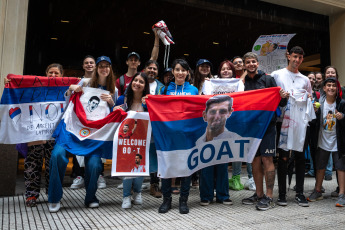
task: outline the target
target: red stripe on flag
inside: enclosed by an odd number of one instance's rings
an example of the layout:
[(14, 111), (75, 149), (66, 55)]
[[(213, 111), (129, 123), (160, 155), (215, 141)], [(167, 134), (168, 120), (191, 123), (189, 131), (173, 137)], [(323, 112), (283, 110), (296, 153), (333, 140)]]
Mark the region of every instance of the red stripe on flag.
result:
[[(170, 121), (190, 119), (202, 117), (202, 113), (205, 109), (206, 101), (215, 95), (184, 96), (177, 96), (155, 95), (149, 95), (146, 101), (150, 116), (151, 121)], [(264, 89), (240, 92), (228, 94), (233, 98), (233, 107), (234, 111), (257, 110), (275, 111), (281, 99), (279, 93), (280, 87), (273, 87)]]
[(99, 129), (103, 127), (105, 125), (109, 123), (119, 122), (123, 121), (126, 117), (127, 113), (120, 109), (114, 111), (109, 114), (109, 115), (102, 119), (94, 121), (87, 120), (86, 114), (84, 109), (80, 101), (80, 97), (82, 93), (83, 92), (78, 92), (80, 93), (75, 93), (71, 96), (70, 100), (74, 105), (74, 111), (82, 124), (87, 127)]
[(79, 78), (71, 77), (45, 77), (41, 76), (19, 75), (9, 74), (8, 73), (7, 78), (11, 80), (8, 84), (5, 85), (5, 88), (13, 88), (11, 89), (22, 88), (43, 87), (64, 87), (68, 86), (72, 84), (77, 84), (80, 80)]

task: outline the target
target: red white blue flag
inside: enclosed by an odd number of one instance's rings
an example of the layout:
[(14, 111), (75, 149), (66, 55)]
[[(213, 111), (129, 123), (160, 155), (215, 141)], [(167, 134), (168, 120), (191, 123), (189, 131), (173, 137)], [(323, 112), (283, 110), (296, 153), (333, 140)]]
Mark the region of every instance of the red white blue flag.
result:
[(10, 74), (6, 77), (12, 81), (5, 85), (0, 105), (0, 143), (9, 144), (14, 144), (42, 140), (50, 140), (57, 124), (60, 120), (66, 106), (64, 94), (70, 85), (79, 82), (79, 78), (65, 77), (50, 77), (30, 76), (16, 75)]
[(116, 110), (112, 112), (102, 119), (96, 120), (88, 120), (85, 109), (80, 100), (81, 92), (72, 94), (68, 107), (55, 131), (53, 136), (56, 142), (68, 151), (73, 154), (81, 156), (86, 156), (92, 154), (96, 154), (103, 158), (111, 159), (113, 154), (113, 141), (114, 135), (119, 125), (126, 117), (127, 113), (120, 109)]
[[(151, 121), (152, 129), (158, 156), (158, 175), (163, 178), (168, 178), (188, 176), (194, 172), (208, 166), (223, 163), (238, 161), (247, 162), (251, 163), (255, 155), (267, 128), (277, 108), (281, 98), (279, 94), (280, 87), (224, 94), (231, 98), (233, 112), (229, 115), (226, 107), (221, 109), (222, 102), (210, 104), (207, 113), (205, 109), (207, 101), (211, 101), (212, 95), (196, 96), (149, 96), (146, 100)], [(216, 132), (217, 125), (222, 131), (210, 139), (211, 134)], [(217, 118), (227, 115), (223, 127), (221, 127), (222, 119)]]

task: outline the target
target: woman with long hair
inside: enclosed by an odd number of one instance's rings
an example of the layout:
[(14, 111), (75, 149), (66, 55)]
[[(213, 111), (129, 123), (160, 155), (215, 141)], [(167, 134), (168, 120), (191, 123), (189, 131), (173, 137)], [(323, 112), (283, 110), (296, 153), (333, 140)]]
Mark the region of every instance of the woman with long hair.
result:
[[(63, 195), (62, 184), (67, 165), (69, 161), (65, 150), (61, 145), (56, 144), (52, 153), (50, 165), (51, 166), (50, 175), (50, 179), (48, 199), (50, 212), (57, 212), (60, 208), (60, 201)], [(102, 55), (101, 57), (97, 58), (95, 71), (91, 79), (87, 85), (89, 87), (103, 89), (109, 91), (111, 94), (101, 94), (100, 99), (107, 102), (110, 109), (114, 107), (116, 100), (115, 81), (110, 58)], [(85, 164), (85, 182), (86, 194), (84, 204), (90, 208), (99, 208), (99, 201), (96, 197), (97, 186), (97, 182), (102, 169), (101, 155), (104, 153), (100, 151), (95, 151), (84, 158)], [(83, 86), (79, 85), (71, 85), (66, 93), (67, 97), (73, 92), (80, 92), (83, 90)]]
[(232, 78), (236, 76), (236, 72), (235, 67), (229, 60), (224, 60), (224, 61), (220, 63), (220, 65), (218, 69), (218, 77), (221, 78)]
[[(198, 95), (198, 89), (190, 84), (189, 82), (191, 70), (188, 63), (182, 59), (176, 59), (172, 65), (172, 69), (173, 79), (162, 89), (161, 94), (170, 95)], [(189, 193), (190, 188), (191, 176), (186, 177), (181, 177), (181, 186), (179, 202), (179, 212), (182, 214), (187, 214), (189, 211), (187, 204)], [(162, 179), (162, 184), (163, 202), (159, 209), (159, 213), (164, 213), (168, 212), (171, 207), (172, 200), (171, 193), (172, 193), (171, 188), (171, 178), (169, 179)]]
[(199, 94), (201, 94), (203, 85), (205, 80), (210, 79), (212, 78), (212, 74), (211, 72), (212, 68), (212, 64), (209, 60), (205, 59), (199, 59), (196, 66), (195, 72), (193, 78), (193, 84), (198, 90)]
[[(126, 111), (132, 111), (143, 112), (148, 110), (143, 106), (142, 102), (142, 98), (146, 96), (146, 95), (150, 93), (149, 83), (148, 78), (146, 74), (142, 72), (137, 72), (133, 77), (124, 95), (120, 96), (118, 100), (114, 109), (122, 109)], [(131, 190), (133, 186), (133, 203), (137, 205), (142, 205), (142, 194), (141, 196), (142, 185), (144, 177), (140, 176), (141, 177), (125, 177), (123, 180), (123, 199), (122, 208), (127, 209), (132, 207), (131, 200)], [(137, 122), (136, 120), (132, 133), (136, 128)], [(135, 156), (141, 159), (142, 155), (138, 154)]]

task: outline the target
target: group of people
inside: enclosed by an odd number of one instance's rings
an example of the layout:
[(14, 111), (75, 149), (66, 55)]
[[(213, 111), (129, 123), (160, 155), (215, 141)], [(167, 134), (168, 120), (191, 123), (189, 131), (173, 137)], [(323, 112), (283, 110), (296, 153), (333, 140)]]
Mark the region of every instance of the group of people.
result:
[[(257, 210), (267, 210), (275, 206), (273, 199), (273, 190), (275, 178), (275, 167), (273, 159), (278, 154), (278, 177), (279, 195), (276, 203), (281, 206), (287, 206), (286, 191), (286, 180), (289, 158), (294, 157), (296, 176), (296, 202), (305, 208), (310, 202), (322, 199), (322, 183), (329, 157), (332, 153), (334, 166), (337, 171), (338, 195), (336, 206), (345, 207), (345, 156), (344, 123), (345, 105), (343, 100), (336, 67), (326, 67), (325, 78), (315, 82), (316, 73), (311, 73), (307, 77), (299, 72), (299, 67), (303, 60), (304, 52), (301, 47), (295, 46), (287, 53), (288, 67), (273, 72), (269, 75), (258, 70), (259, 65), (258, 56), (250, 51), (242, 57), (237, 56), (220, 64), (217, 75), (212, 75), (213, 66), (208, 59), (199, 59), (194, 72), (185, 59), (175, 59), (170, 68), (165, 69), (162, 76), (158, 79), (159, 66), (157, 62), (160, 38), (156, 35), (151, 57), (146, 63), (142, 71), (137, 71), (141, 61), (138, 53), (132, 52), (128, 54), (126, 62), (128, 69), (125, 74), (116, 79), (114, 75), (110, 58), (104, 55), (96, 59), (91, 56), (86, 56), (83, 61), (85, 75), (77, 85), (71, 85), (65, 94), (66, 99), (74, 92), (81, 92), (86, 87), (105, 89), (111, 93), (101, 95), (101, 100), (106, 101), (111, 111), (116, 110), (147, 112), (145, 100), (148, 95), (201, 95), (204, 82), (214, 78), (240, 78), (244, 85), (244, 91), (280, 86), (279, 94), (281, 98), (279, 106), (282, 114), (289, 108), (289, 97), (300, 90), (305, 90), (313, 102), (316, 118), (307, 127), (306, 143), (302, 152), (276, 148), (279, 138), (279, 132), (282, 122), (278, 115), (272, 117), (252, 163), (247, 165), (248, 174), (253, 183), (255, 194), (242, 200), (242, 204), (251, 205), (256, 204)], [(60, 201), (63, 195), (62, 184), (68, 162), (68, 152), (53, 141), (28, 142), (28, 155), (25, 161), (26, 206), (34, 207), (39, 194), (40, 176), (44, 156), (46, 164), (46, 172), (48, 199), (50, 212), (57, 212), (60, 208)], [(226, 205), (232, 205), (229, 192), (228, 163), (205, 167), (199, 171), (200, 206), (208, 206), (216, 196), (216, 202)], [(85, 169), (83, 175), (79, 175), (70, 188), (79, 188), (85, 185), (86, 193), (84, 204), (90, 208), (99, 208), (99, 201), (96, 196), (96, 192), (99, 187), (105, 187), (105, 182), (101, 175), (103, 170), (101, 152), (96, 151), (85, 157)], [(172, 194), (175, 189), (173, 179), (160, 179), (157, 175), (157, 156), (153, 137), (150, 146), (150, 195), (159, 198), (163, 196), (163, 201), (158, 210), (159, 213), (167, 213), (172, 206)], [(123, 209), (131, 208), (133, 204), (139, 205), (143, 203), (142, 194), (143, 177), (124, 177), (123, 182)], [(308, 198), (304, 197), (305, 156), (304, 151), (309, 144), (316, 176), (315, 190)], [(206, 107), (204, 119), (220, 120), (232, 113), (231, 102), (226, 100), (219, 103), (209, 103)], [(179, 212), (183, 214), (190, 212), (187, 204), (192, 176), (180, 178)], [(63, 71), (60, 64), (53, 64), (47, 67), (47, 76), (63, 77)], [(212, 125), (208, 125), (204, 142), (217, 139), (217, 134), (212, 132)], [(233, 176), (240, 175), (242, 162), (233, 162)], [(5, 84), (10, 80), (5, 79)], [(74, 165), (79, 164), (74, 160)]]

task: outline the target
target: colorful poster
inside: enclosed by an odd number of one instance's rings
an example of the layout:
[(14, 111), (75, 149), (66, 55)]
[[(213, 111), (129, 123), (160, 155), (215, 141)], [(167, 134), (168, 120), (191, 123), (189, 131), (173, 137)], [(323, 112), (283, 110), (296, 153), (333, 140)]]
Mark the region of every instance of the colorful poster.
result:
[(202, 92), (205, 95), (210, 95), (223, 94), (244, 91), (244, 85), (241, 79), (231, 78), (226, 79), (226, 78), (220, 79), (222, 78), (216, 78), (218, 79), (214, 79), (206, 80), (203, 85)]
[(286, 54), (289, 41), (296, 35), (294, 34), (274, 34), (272, 35), (261, 35), (256, 41), (253, 46), (252, 51), (258, 55), (259, 63), (259, 67), (258, 69), (263, 71), (267, 74), (269, 74), (276, 70), (278, 70), (286, 67), (288, 63), (287, 62)]
[(41, 140), (51, 140), (56, 126), (60, 121), (66, 107), (64, 95), (70, 84), (78, 84), (79, 78), (61, 77), (50, 77), (28, 76), (8, 74), (7, 78), (11, 79), (10, 83), (6, 84), (4, 90), (1, 100), (0, 109), (0, 116), (1, 120), (0, 127), (0, 143), (7, 144), (12, 144), (23, 143)]
[(113, 149), (112, 176), (149, 176), (149, 150), (151, 135), (151, 126), (148, 113), (146, 112), (138, 112), (130, 111), (127, 116), (125, 120), (123, 120), (116, 132), (114, 136)]
[(261, 142), (261, 140), (277, 108), (281, 98), (279, 94), (280, 87), (233, 93), (231, 94), (192, 96), (149, 96), (146, 100), (150, 117), (154, 138), (158, 156), (158, 176), (164, 178), (171, 178), (188, 176), (201, 169), (208, 166), (223, 163), (239, 161), (251, 163)]

